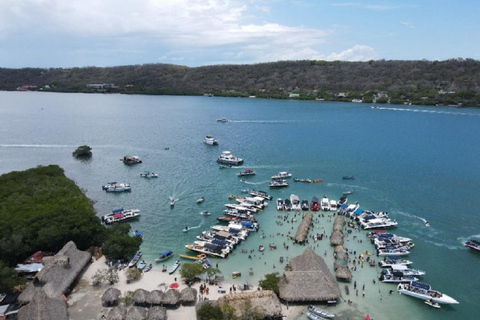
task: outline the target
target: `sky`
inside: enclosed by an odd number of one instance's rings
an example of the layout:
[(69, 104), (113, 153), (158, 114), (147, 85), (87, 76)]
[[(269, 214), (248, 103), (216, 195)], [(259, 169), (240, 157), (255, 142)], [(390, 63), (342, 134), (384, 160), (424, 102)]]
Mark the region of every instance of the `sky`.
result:
[(224, 64), (248, 64), (289, 60), (339, 60), (343, 61), (394, 60), (444, 60), (461, 57), (480, 60), (480, 1), (426, 0), (337, 1), (315, 0), (0, 0), (0, 68), (43, 67), (69, 67), (134, 65), (156, 63), (183, 65), (191, 67)]

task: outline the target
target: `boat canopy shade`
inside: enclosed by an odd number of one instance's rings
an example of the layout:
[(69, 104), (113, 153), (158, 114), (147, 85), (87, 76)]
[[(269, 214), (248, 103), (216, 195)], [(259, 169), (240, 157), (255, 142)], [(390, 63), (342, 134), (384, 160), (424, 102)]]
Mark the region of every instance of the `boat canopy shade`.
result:
[(144, 173), (149, 174), (151, 172), (149, 171), (144, 171)]
[(220, 240), (216, 239), (213, 239), (211, 242), (216, 245), (224, 247), (228, 245), (229, 244), (225, 241)]
[(223, 238), (227, 238), (231, 237), (231, 234), (227, 232), (223, 231), (220, 231), (216, 233), (216, 235)]
[(249, 221), (243, 221), (241, 222), (242, 226), (250, 227), (253, 226), (253, 223)]
[(412, 281), (411, 283), (411, 287), (412, 286), (424, 289), (426, 290), (430, 290), (431, 288), (431, 286), (427, 284), (422, 283), (414, 281)]
[(120, 213), (124, 211), (124, 208), (120, 208), (122, 209), (117, 209), (112, 211), (112, 213), (117, 214), (115, 213)]
[(384, 234), (388, 232), (385, 230), (374, 230), (373, 232), (376, 234)]
[(204, 247), (210, 250), (217, 251), (221, 251), (221, 249), (224, 249), (220, 246), (212, 243), (205, 243)]
[(237, 234), (242, 230), (240, 229), (239, 229), (229, 228), (229, 233), (233, 234)]
[(368, 214), (368, 215), (362, 217), (363, 220), (370, 220), (378, 218), (376, 216), (372, 214)]
[(359, 214), (363, 213), (365, 211), (363, 209), (359, 208), (354, 212), (354, 213), (358, 215)]
[(118, 214), (114, 214), (113, 217), (116, 218), (120, 218), (124, 216), (124, 214), (122, 213), (116, 213)]
[(379, 234), (378, 237), (380, 239), (390, 239), (394, 238), (394, 235), (390, 233), (386, 233), (382, 234)]
[(164, 252), (160, 255), (163, 257), (164, 257), (173, 253), (171, 250), (168, 250)]
[[(340, 208), (343, 209), (345, 209), (349, 206), (346, 204), (342, 204)], [(313, 201), (313, 200), (312, 199), (312, 201)]]

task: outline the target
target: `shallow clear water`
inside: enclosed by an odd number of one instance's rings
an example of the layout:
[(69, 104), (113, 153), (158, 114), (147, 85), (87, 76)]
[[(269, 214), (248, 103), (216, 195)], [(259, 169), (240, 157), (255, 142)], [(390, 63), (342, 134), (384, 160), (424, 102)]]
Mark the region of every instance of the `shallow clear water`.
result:
[[(427, 271), (423, 281), (457, 299), (461, 304), (434, 310), (416, 299), (387, 292), (395, 285), (372, 283), (380, 271), (366, 266), (353, 273), (358, 285), (366, 284), (365, 297), (357, 297), (350, 283), (350, 294), (343, 297), (355, 301), (352, 307), (343, 302), (330, 310), (345, 317), (363, 319), (368, 312), (373, 319), (474, 319), (480, 290), (478, 274), (480, 256), (465, 249), (461, 243), (470, 237), (480, 238), (480, 223), (478, 189), (480, 178), (480, 150), (477, 146), (480, 136), (480, 110), (386, 105), (377, 110), (363, 104), (223, 98), (67, 94), (0, 92), (0, 173), (25, 169), (39, 165), (59, 164), (94, 201), (99, 216), (120, 207), (141, 209), (143, 216), (131, 226), (143, 232), (145, 258), (151, 261), (166, 249), (188, 254), (183, 245), (193, 242), (197, 234), (215, 224), (230, 194), (240, 195), (241, 189), (252, 188), (267, 190), (270, 177), (280, 171), (291, 171), (294, 177), (315, 179), (322, 178), (325, 182), (313, 184), (291, 183), (289, 188), (269, 192), (276, 198), (287, 198), (294, 192), (302, 199), (325, 195), (337, 200), (343, 191), (353, 190), (350, 201), (359, 201), (362, 208), (387, 212), (400, 223), (395, 233), (413, 238), (416, 245), (409, 258), (415, 262), (413, 267)], [(255, 233), (228, 259), (215, 261), (229, 280), (232, 271), (241, 271), (243, 276), (234, 281), (256, 284), (264, 273), (283, 270), (278, 257), (292, 257), (301, 253), (305, 247), (294, 245), (285, 238), (288, 232), (295, 233), (299, 222), (287, 223), (277, 218), (274, 201), (259, 217), (265, 240)], [(223, 149), (245, 159), (245, 165), (238, 169), (219, 169), (216, 159)], [(111, 180), (132, 183), (132, 192), (123, 194), (106, 194), (100, 187)], [(352, 235), (346, 245), (357, 252), (373, 251), (363, 231)], [(84, 143), (93, 147), (93, 159), (84, 162), (73, 159), (71, 152)], [(324, 239), (314, 249), (325, 258), (328, 266), (333, 267), (332, 249)], [(328, 217), (317, 217), (316, 230), (330, 235), (331, 225)], [(118, 160), (128, 154), (140, 156), (144, 163), (128, 167)], [(242, 183), (235, 173), (246, 168), (253, 168), (258, 174)], [(201, 142), (208, 133), (220, 141), (220, 146), (207, 146)], [(262, 256), (258, 251), (258, 244), (277, 243), (278, 250), (266, 250)], [(143, 179), (138, 175), (145, 170), (152, 170), (161, 176), (157, 179)], [(251, 260), (239, 251), (255, 249)], [(172, 210), (169, 205), (169, 196), (179, 200)], [(344, 175), (355, 175), (355, 181), (341, 180)], [(198, 206), (196, 199), (205, 195), (206, 201)], [(200, 216), (202, 210), (213, 212), (210, 217)], [(181, 231), (185, 226), (198, 227), (186, 233)], [(429, 220), (431, 227), (426, 229), (421, 218)], [(226, 124), (215, 120), (222, 117), (230, 119)], [(254, 276), (248, 275), (248, 267), (254, 267)], [(289, 246), (289, 251), (283, 248), (283, 241)]]

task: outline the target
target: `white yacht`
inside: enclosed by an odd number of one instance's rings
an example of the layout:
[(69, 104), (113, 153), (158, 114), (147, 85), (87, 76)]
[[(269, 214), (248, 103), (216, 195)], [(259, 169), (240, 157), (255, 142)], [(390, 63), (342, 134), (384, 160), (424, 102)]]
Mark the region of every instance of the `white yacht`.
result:
[(121, 209), (113, 210), (112, 213), (107, 214), (101, 217), (102, 221), (106, 224), (110, 224), (116, 222), (120, 222), (130, 220), (134, 218), (136, 218), (140, 216), (140, 210), (138, 209)]
[(145, 171), (139, 175), (142, 177), (147, 178), (158, 178), (158, 174), (150, 171)]
[(369, 229), (382, 228), (394, 227), (398, 224), (395, 220), (391, 220), (387, 218), (380, 218), (376, 219), (373, 219), (366, 222), (361, 222), (361, 225), (363, 229), (367, 230)]
[(208, 145), (218, 145), (218, 141), (212, 136), (211, 135), (207, 135), (204, 139), (203, 142)]
[(103, 186), (102, 189), (108, 192), (118, 192), (131, 191), (131, 188), (130, 183), (124, 183), (110, 182)]
[(380, 256), (390, 256), (388, 257), (395, 256), (401, 256), (410, 254), (411, 253), (407, 250), (403, 249), (379, 249), (377, 255)]
[(277, 188), (288, 187), (289, 185), (287, 181), (285, 180), (277, 180), (275, 179), (271, 181), (269, 185), (270, 188)]
[(279, 211), (283, 211), (284, 202), (283, 199), (279, 198), (277, 200), (277, 210)]
[(279, 172), (278, 174), (271, 177), (273, 179), (284, 179), (289, 178), (293, 175), (291, 173), (285, 172)]
[(184, 246), (191, 251), (193, 251), (221, 258), (225, 258), (228, 254), (230, 251), (229, 249), (225, 249), (220, 246), (208, 243), (203, 244), (205, 245), (193, 244), (189, 244)]
[(422, 276), (426, 274), (426, 272), (421, 270), (413, 269), (408, 268), (408, 266), (400, 264), (395, 264), (390, 267), (392, 271), (399, 271), (403, 273), (403, 275), (408, 276)]
[(291, 193), (290, 200), (292, 206), (292, 210), (297, 211), (301, 210), (301, 206), (299, 197), (296, 195)]
[(244, 159), (233, 156), (230, 151), (223, 151), (222, 153), (217, 160), (218, 164), (219, 163), (230, 165), (241, 165), (243, 162), (243, 160)]
[(384, 268), (388, 267), (392, 267), (394, 265), (402, 265), (407, 266), (412, 264), (413, 262), (409, 260), (404, 259), (400, 259), (386, 258), (385, 259), (381, 261), (378, 263), (380, 267)]
[(320, 203), (320, 207), (322, 211), (330, 211), (331, 209), (329, 199), (325, 196), (324, 195)]
[(417, 298), (425, 300), (432, 300), (437, 303), (444, 304), (458, 304), (459, 302), (453, 298), (449, 296), (438, 291), (432, 290), (430, 285), (418, 282), (412, 281), (411, 283), (399, 284), (396, 290), (401, 294), (405, 294)]

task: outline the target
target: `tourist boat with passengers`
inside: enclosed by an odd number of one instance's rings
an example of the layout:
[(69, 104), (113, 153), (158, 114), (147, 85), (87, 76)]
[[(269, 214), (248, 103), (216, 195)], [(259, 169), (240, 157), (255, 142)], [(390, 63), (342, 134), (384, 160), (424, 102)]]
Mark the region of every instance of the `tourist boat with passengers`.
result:
[(386, 268), (391, 267), (394, 265), (402, 265), (407, 266), (412, 264), (414, 262), (404, 259), (386, 258), (383, 260), (378, 262), (378, 265), (383, 268)]
[(250, 190), (249, 194), (255, 197), (260, 197), (265, 199), (266, 200), (272, 200), (273, 198), (274, 197), (268, 194), (268, 193), (264, 191), (258, 190), (252, 189), (254, 190)]
[(217, 145), (219, 144), (217, 140), (212, 136), (211, 135), (207, 135), (204, 139), (203, 142), (208, 145)]
[(275, 179), (271, 181), (269, 185), (270, 188), (279, 188), (288, 187), (289, 185), (287, 181), (282, 179)]
[(394, 264), (396, 265), (392, 265), (389, 269), (393, 271), (393, 272), (398, 271), (402, 272), (404, 276), (422, 276), (426, 274), (426, 272), (421, 270), (413, 269), (412, 269), (405, 265), (399, 264)]
[(308, 211), (309, 209), (309, 205), (308, 200), (305, 200), (305, 199), (301, 201), (301, 209), (304, 211)]
[(125, 164), (130, 164), (128, 165), (142, 163), (142, 160), (137, 156), (132, 156), (128, 155), (119, 160), (121, 161)]
[(377, 255), (380, 256), (387, 256), (391, 257), (398, 256), (402, 256), (410, 254), (410, 251), (409, 251), (403, 247), (401, 248), (388, 248), (388, 247), (384, 249), (378, 249), (377, 251)]
[(478, 252), (480, 252), (480, 241), (474, 240), (473, 239), (468, 241), (464, 245), (470, 249), (474, 250)]
[(327, 196), (323, 196), (321, 201), (320, 203), (320, 207), (322, 211), (329, 211), (331, 210), (330, 205), (330, 204), (329, 200)]
[(250, 169), (245, 169), (247, 170), (242, 171), (237, 174), (237, 176), (249, 176), (256, 175), (256, 172), (254, 170)]
[(186, 248), (192, 251), (202, 253), (213, 256), (221, 258), (225, 258), (228, 254), (230, 250), (221, 246), (206, 242), (202, 244), (196, 244), (198, 243), (185, 245)]
[(320, 209), (320, 202), (318, 198), (317, 197), (313, 197), (310, 203), (310, 207), (312, 211), (319, 211)]
[(435, 290), (431, 289), (431, 286), (427, 284), (414, 281), (410, 283), (402, 283), (397, 286), (397, 291), (402, 294), (408, 295), (413, 297), (425, 300), (431, 300), (434, 302), (441, 304), (458, 304), (459, 302), (453, 298), (447, 295)]
[(106, 224), (111, 224), (115, 222), (122, 222), (130, 220), (136, 218), (140, 216), (140, 210), (138, 209), (128, 209), (120, 208), (122, 209), (117, 209), (112, 211), (112, 213), (107, 214), (103, 216), (102, 216), (101, 220)]
[(381, 273), (379, 280), (385, 283), (405, 283), (414, 281), (418, 281), (419, 279), (413, 276), (409, 275), (405, 275), (403, 272), (399, 271), (392, 271), (388, 269), (384, 269)]
[(167, 250), (159, 255), (159, 257), (155, 259), (155, 262), (162, 262), (167, 260), (173, 256), (173, 251), (171, 250)]
[(398, 225), (397, 221), (386, 218), (376, 218), (378, 219), (373, 219), (369, 220), (366, 222), (362, 222), (359, 224), (363, 227), (362, 228), (366, 230), (370, 229), (383, 228), (388, 228), (393, 227)]
[(222, 153), (217, 160), (217, 162), (222, 164), (231, 165), (237, 166), (242, 164), (243, 163), (243, 159), (238, 157), (233, 156), (231, 152), (229, 151), (223, 151)]
[(291, 208), (292, 210), (297, 211), (301, 210), (301, 206), (300, 199), (297, 195), (293, 194), (290, 195)]
[(158, 178), (158, 174), (155, 173), (150, 171), (145, 171), (139, 175), (142, 177), (147, 178)]
[(273, 179), (284, 179), (289, 178), (293, 175), (291, 173), (285, 172), (279, 172), (279, 173), (271, 177)]
[(131, 188), (130, 183), (124, 183), (110, 182), (108, 183), (102, 187), (103, 190), (107, 192), (120, 192), (131, 191)]

